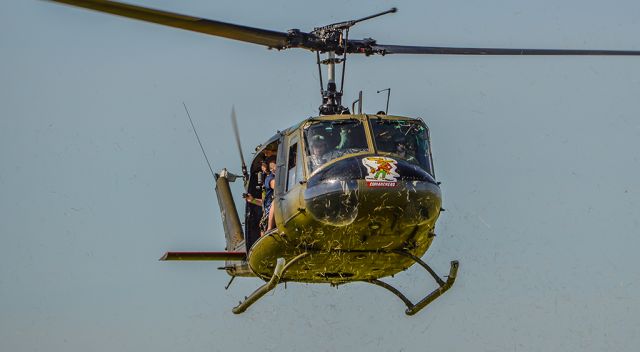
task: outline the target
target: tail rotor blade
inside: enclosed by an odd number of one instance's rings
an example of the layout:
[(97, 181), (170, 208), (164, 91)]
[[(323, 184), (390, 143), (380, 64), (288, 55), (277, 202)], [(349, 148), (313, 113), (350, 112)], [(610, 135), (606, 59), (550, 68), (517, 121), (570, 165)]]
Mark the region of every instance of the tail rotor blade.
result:
[(248, 174), (242, 150), (239, 131), (236, 114), (234, 105), (233, 107), (232, 105), (231, 119), (234, 132), (235, 136), (236, 143), (238, 148), (241, 160), (242, 166), (242, 173), (245, 180), (249, 179), (248, 178)]

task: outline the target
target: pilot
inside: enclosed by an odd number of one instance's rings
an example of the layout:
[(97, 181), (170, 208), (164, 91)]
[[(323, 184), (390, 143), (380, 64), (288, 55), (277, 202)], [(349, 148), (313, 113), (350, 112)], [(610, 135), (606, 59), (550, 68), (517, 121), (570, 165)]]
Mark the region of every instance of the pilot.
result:
[(396, 147), (395, 154), (396, 154), (405, 160), (410, 162), (415, 163), (416, 159), (412, 155), (408, 153), (407, 148), (403, 140), (397, 140), (395, 143)]
[(327, 154), (328, 148), (327, 143), (325, 139), (322, 135), (314, 135), (312, 139), (310, 147), (311, 154), (310, 155), (310, 164), (312, 170), (316, 169), (328, 161), (325, 157), (326, 152)]
[(314, 170), (328, 162), (347, 154), (360, 152), (361, 151), (366, 150), (366, 145), (364, 148), (360, 147), (352, 148), (353, 141), (350, 136), (351, 130), (348, 126), (341, 127), (339, 137), (340, 139), (338, 143), (334, 148), (330, 148), (324, 136), (319, 134), (314, 135), (311, 139), (310, 146), (310, 168)]

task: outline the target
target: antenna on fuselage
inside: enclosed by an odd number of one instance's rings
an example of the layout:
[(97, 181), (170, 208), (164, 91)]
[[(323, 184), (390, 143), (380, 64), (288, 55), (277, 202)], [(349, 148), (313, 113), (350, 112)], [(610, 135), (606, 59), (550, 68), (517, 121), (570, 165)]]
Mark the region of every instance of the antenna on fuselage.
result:
[(388, 115), (389, 102), (390, 98), (390, 94), (391, 88), (386, 88), (388, 89), (378, 90), (377, 92), (378, 94), (382, 92), (387, 91), (387, 100), (386, 105), (385, 114)]
[(185, 109), (186, 113), (191, 125), (195, 135), (203, 154), (209, 168), (214, 179), (215, 180), (216, 178), (208, 158), (201, 142), (191, 117), (188, 109), (185, 103), (183, 101), (183, 105)]

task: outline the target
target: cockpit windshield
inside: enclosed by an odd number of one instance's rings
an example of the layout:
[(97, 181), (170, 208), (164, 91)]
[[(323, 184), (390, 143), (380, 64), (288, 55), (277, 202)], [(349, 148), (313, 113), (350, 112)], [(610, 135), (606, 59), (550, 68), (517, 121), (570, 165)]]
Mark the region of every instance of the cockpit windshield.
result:
[(332, 160), (347, 154), (356, 153), (364, 151), (368, 151), (366, 136), (363, 124), (360, 120), (353, 119), (345, 120), (317, 121), (304, 128), (304, 135), (307, 148), (309, 168), (312, 172), (324, 164)]
[(380, 152), (386, 152), (391, 153), (398, 157), (421, 167), (426, 171), (433, 175), (433, 171), (431, 161), (431, 154), (429, 150), (429, 140), (428, 129), (422, 122), (413, 120), (393, 120), (371, 119), (370, 122), (373, 132), (376, 148)]

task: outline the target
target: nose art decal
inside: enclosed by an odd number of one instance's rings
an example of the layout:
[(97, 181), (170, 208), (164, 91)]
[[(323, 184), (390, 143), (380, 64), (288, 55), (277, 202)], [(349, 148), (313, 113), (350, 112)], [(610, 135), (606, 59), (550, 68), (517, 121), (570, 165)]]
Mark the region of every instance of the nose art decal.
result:
[(397, 179), (400, 175), (396, 172), (397, 166), (397, 161), (394, 159), (386, 157), (377, 156), (375, 157), (366, 157), (362, 159), (362, 163), (368, 169), (368, 174), (365, 178), (369, 187), (394, 187), (397, 183)]

